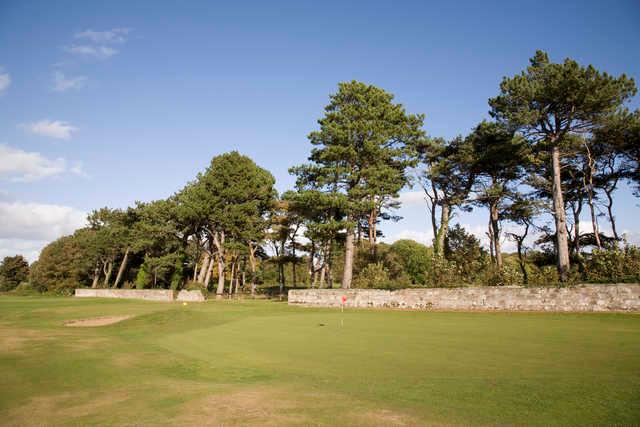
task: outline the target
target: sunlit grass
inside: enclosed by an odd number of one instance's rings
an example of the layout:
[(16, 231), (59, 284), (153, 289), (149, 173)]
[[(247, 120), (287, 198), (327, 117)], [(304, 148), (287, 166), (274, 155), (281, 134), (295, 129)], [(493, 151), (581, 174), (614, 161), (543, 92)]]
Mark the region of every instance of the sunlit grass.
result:
[[(640, 423), (640, 315), (631, 314), (444, 313), (358, 310), (341, 313), (337, 310), (293, 308), (275, 301), (222, 301), (188, 305), (121, 300), (0, 297), (0, 414), (3, 424), (107, 424), (174, 424), (367, 425), (372, 424), (515, 425), (636, 425)], [(74, 319), (129, 314), (137, 316), (114, 325), (91, 328), (66, 328), (63, 322)]]

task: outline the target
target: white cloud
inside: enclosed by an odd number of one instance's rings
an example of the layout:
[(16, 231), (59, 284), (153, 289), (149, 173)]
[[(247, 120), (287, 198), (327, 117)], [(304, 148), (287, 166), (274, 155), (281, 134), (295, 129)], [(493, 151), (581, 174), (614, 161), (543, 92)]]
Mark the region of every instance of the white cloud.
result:
[(107, 59), (112, 56), (118, 53), (118, 50), (110, 47), (101, 45), (97, 46), (83, 45), (72, 45), (66, 48), (66, 50), (71, 53), (86, 57), (92, 57), (98, 59)]
[(71, 207), (59, 205), (16, 201), (12, 202), (0, 202), (0, 256), (23, 254), (31, 261), (36, 259), (41, 249), (49, 242), (61, 236), (71, 234), (77, 229), (86, 225), (86, 213), (80, 210)]
[(0, 144), (0, 178), (9, 179), (13, 181), (24, 182), (32, 182), (43, 178), (60, 174), (64, 172), (66, 168), (66, 163), (63, 158), (53, 159), (48, 159), (36, 152), (28, 152), (2, 144)]
[(426, 245), (431, 246), (433, 242), (433, 234), (431, 229), (423, 230), (422, 231), (406, 229), (399, 232), (388, 237), (385, 237), (381, 240), (387, 243), (392, 243), (399, 240), (410, 239), (422, 243)]
[[(460, 224), (467, 232), (472, 234), (480, 240), (481, 245), (489, 249), (489, 238), (487, 234), (488, 230), (488, 225), (473, 225), (466, 223), (462, 223)], [(451, 224), (452, 227), (455, 224)], [(504, 232), (503, 235), (504, 238)]]
[(88, 58), (100, 59), (101, 60), (107, 59), (119, 53), (119, 50), (108, 45), (125, 43), (131, 30), (127, 28), (112, 28), (114, 29), (103, 31), (96, 31), (89, 29), (77, 33), (73, 36), (80, 44), (73, 44), (64, 48), (67, 52)]
[(640, 233), (639, 231), (627, 230), (623, 230), (623, 232), (621, 236), (625, 236), (624, 237), (628, 243), (633, 245), (640, 246)]
[(51, 240), (70, 233), (86, 224), (86, 213), (82, 211), (67, 206), (29, 202), (15, 201), (11, 202), (0, 202), (0, 239)]
[(9, 73), (3, 72), (4, 71), (2, 67), (0, 67), (0, 94), (1, 94), (8, 88), (11, 83), (11, 78)]
[(42, 249), (49, 242), (45, 241), (34, 240), (14, 239), (4, 239), (0, 238), (0, 259), (1, 259), (7, 256), (23, 255), (30, 263), (37, 260)]
[(71, 173), (85, 178), (89, 178), (89, 176), (85, 171), (81, 162), (75, 162), (69, 170)]
[(106, 31), (96, 31), (89, 29), (75, 34), (75, 39), (84, 39), (89, 40), (96, 43), (124, 43), (126, 40), (126, 36), (131, 30), (127, 28), (114, 28)]
[(87, 79), (85, 76), (67, 77), (60, 71), (55, 71), (53, 78), (53, 90), (56, 91), (63, 92), (72, 89), (78, 90), (85, 86)]
[[(579, 223), (580, 234), (593, 233), (593, 223), (589, 220), (580, 220)], [(611, 227), (609, 223), (604, 223), (600, 220), (598, 223), (599, 233), (607, 235), (612, 237), (613, 233)]]
[(398, 200), (404, 205), (420, 205), (425, 204), (425, 195), (423, 191), (410, 191), (404, 192), (399, 194)]
[(60, 121), (52, 121), (45, 119), (40, 121), (22, 124), (18, 126), (31, 133), (58, 139), (62, 139), (66, 140), (69, 139), (72, 133), (79, 129), (66, 122)]

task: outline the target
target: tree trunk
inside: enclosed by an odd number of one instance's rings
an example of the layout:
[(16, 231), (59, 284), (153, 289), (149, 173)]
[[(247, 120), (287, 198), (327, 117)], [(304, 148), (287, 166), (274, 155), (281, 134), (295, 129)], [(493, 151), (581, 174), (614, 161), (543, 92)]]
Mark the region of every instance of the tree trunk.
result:
[(282, 240), (281, 245), (280, 254), (281, 252), (280, 259), (279, 267), (280, 271), (280, 294), (282, 294), (283, 290), (286, 285), (286, 281), (285, 260), (285, 256), (286, 250), (285, 246), (286, 242)]
[(200, 269), (200, 273), (197, 280), (200, 283), (205, 283), (205, 281), (206, 277), (210, 270), (210, 264), (212, 264), (210, 261), (210, 257), (209, 253), (205, 253), (205, 255)]
[(224, 232), (214, 233), (214, 243), (217, 249), (218, 275), (218, 283), (216, 293), (216, 298), (221, 298), (224, 292), (225, 278), (224, 246), (225, 235)]
[(113, 263), (114, 262), (110, 261), (106, 264), (107, 267), (106, 271), (103, 272), (105, 273), (104, 286), (105, 288), (109, 288), (109, 284), (111, 275), (113, 270)]
[(431, 180), (431, 185), (433, 193), (434, 194), (430, 194), (426, 188), (426, 186), (423, 187), (425, 194), (428, 200), (428, 206), (434, 239), (434, 241), (438, 233), (437, 218), (437, 207), (439, 198), (437, 190), (435, 183)]
[(207, 260), (208, 265), (205, 272), (204, 265), (201, 269), (201, 273), (204, 272), (205, 276), (201, 283), (203, 283), (205, 288), (205, 289), (209, 290), (209, 285), (213, 271), (214, 264), (213, 260), (209, 257)]
[(230, 299), (233, 293), (234, 287), (235, 274), (237, 266), (237, 262), (235, 258), (232, 258), (231, 264), (230, 275), (229, 292), (228, 290), (229, 297)]
[(570, 268), (570, 263), (568, 247), (568, 242), (566, 224), (566, 211), (565, 213), (563, 194), (561, 184), (561, 176), (560, 153), (559, 147), (555, 146), (552, 149), (552, 159), (553, 181), (552, 191), (553, 193), (553, 205), (555, 221), (556, 235), (557, 267), (560, 280), (564, 282), (568, 279)]
[(286, 280), (285, 275), (284, 263), (282, 259), (281, 259), (278, 266), (279, 270), (280, 281), (279, 286), (279, 294), (282, 295), (284, 291), (285, 283)]
[(599, 229), (593, 200), (594, 194), (594, 189), (593, 178), (595, 171), (595, 162), (591, 154), (588, 143), (584, 144), (586, 150), (587, 158), (587, 174), (582, 176), (585, 189), (587, 190), (588, 202), (590, 209), (593, 233), (597, 245), (600, 250), (602, 247), (599, 234)]
[(441, 208), (441, 218), (440, 223), (434, 243), (434, 254), (441, 256), (444, 254), (444, 248), (446, 235), (448, 230), (448, 226), (450, 217), (450, 207), (448, 203), (442, 203)]
[(325, 283), (325, 277), (327, 269), (327, 265), (325, 264), (324, 263), (321, 267), (319, 277), (319, 281), (318, 288), (323, 288)]
[(312, 267), (313, 269), (310, 286), (312, 288), (316, 288), (318, 284), (318, 280), (320, 272), (322, 268), (323, 267), (317, 268), (316, 269), (315, 263)]
[(349, 289), (351, 286), (353, 269), (354, 247), (354, 231), (352, 226), (348, 226), (347, 230), (345, 242), (345, 253), (344, 268), (342, 282), (342, 289)]
[(493, 244), (495, 255), (496, 265), (498, 270), (502, 270), (503, 264), (503, 260), (501, 250), (500, 235), (499, 220), (499, 216), (498, 207), (496, 203), (492, 203), (490, 207), (490, 216), (492, 236)]
[(308, 287), (313, 288), (315, 276), (315, 268), (314, 264), (315, 252), (315, 244), (312, 240), (310, 243), (309, 258), (307, 265)]
[(608, 217), (612, 228), (613, 237), (617, 240), (619, 240), (619, 238), (616, 227), (615, 218), (615, 217), (612, 210), (613, 202), (612, 192), (605, 189), (605, 193), (608, 201), (607, 206)]
[(369, 248), (371, 256), (375, 256), (376, 252), (376, 243), (377, 245), (376, 238), (376, 231), (375, 220), (377, 216), (374, 208), (369, 214), (367, 218), (368, 226), (368, 230)]
[(198, 261), (196, 260), (194, 264), (194, 268), (192, 280), (193, 282), (197, 282), (196, 281), (198, 274)]
[(114, 285), (114, 288), (117, 288), (121, 280), (125, 270), (127, 266), (130, 249), (131, 248), (127, 247), (125, 252), (124, 257), (120, 265), (116, 278)]
[(255, 246), (250, 241), (249, 246), (249, 262), (251, 270), (251, 295), (253, 298), (255, 294), (256, 282), (255, 284), (256, 266), (255, 253), (257, 249), (257, 246)]
[(97, 261), (95, 266), (93, 280), (91, 288), (97, 288), (99, 280), (100, 274), (100, 270), (99, 261)]
[(492, 264), (495, 263), (495, 257), (494, 246), (493, 235), (492, 224), (491, 219), (488, 224), (488, 229), (487, 233), (486, 233), (489, 239), (490, 258)]
[(590, 209), (590, 213), (592, 225), (592, 228), (597, 247), (600, 249), (602, 248), (599, 232), (599, 228), (595, 211), (595, 207), (593, 201), (591, 191), (589, 191), (588, 196), (588, 204)]
[(372, 254), (376, 256), (377, 248), (377, 211), (376, 211), (374, 219), (372, 222), (372, 231), (373, 245)]
[(293, 241), (292, 244), (292, 259), (293, 257), (292, 266), (292, 286), (296, 287), (297, 281), (297, 262), (295, 245), (295, 241)]
[(523, 282), (524, 284), (528, 284), (528, 275), (523, 255), (523, 242), (524, 238), (521, 238), (520, 236), (516, 238), (518, 259), (519, 259), (519, 264), (521, 271), (523, 275)]
[(218, 282), (216, 291), (216, 295), (219, 299), (224, 294), (225, 281), (225, 264), (222, 255), (218, 254), (217, 256), (218, 274)]
[(580, 216), (582, 208), (583, 202), (582, 204), (582, 197), (580, 200), (576, 200), (571, 206), (572, 206), (571, 210), (573, 215), (574, 227), (573, 248), (576, 255), (580, 256), (581, 249), (580, 236)]

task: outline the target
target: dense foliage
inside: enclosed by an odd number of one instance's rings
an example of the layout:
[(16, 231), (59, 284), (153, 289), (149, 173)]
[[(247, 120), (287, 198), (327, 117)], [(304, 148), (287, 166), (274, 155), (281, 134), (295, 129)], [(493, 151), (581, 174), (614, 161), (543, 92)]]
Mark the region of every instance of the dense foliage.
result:
[[(639, 280), (640, 250), (627, 244), (616, 226), (614, 198), (620, 183), (630, 183), (639, 197), (640, 111), (630, 111), (624, 106), (636, 92), (635, 82), (624, 75), (616, 77), (568, 59), (561, 63), (552, 63), (546, 53), (538, 51), (524, 72), (503, 79), (497, 96), (488, 100), (493, 121), (482, 120), (468, 135), (447, 139), (428, 136), (423, 128), (424, 114), (410, 114), (384, 89), (354, 81), (339, 84), (315, 130), (307, 136), (312, 147), (308, 163), (290, 169), (296, 180), (296, 189), (277, 195), (273, 175), (236, 151), (213, 157), (209, 167), (171, 197), (120, 209), (101, 208), (89, 214), (88, 226), (49, 244), (31, 268), (29, 283), (36, 289), (65, 293), (76, 286), (199, 289), (229, 294), (274, 289), (281, 294), (287, 286), (393, 288), (419, 286), (460, 286), (472, 284), (537, 286), (587, 281), (602, 282)], [(431, 247), (406, 239), (391, 244), (381, 243), (383, 221), (401, 220), (394, 212), (400, 206), (399, 191), (414, 184), (423, 189), (434, 239)], [(487, 248), (454, 219), (480, 207), (487, 210)], [(0, 287), (13, 290), (29, 271), (23, 259), (5, 257), (0, 273)], [(508, 255), (502, 248), (507, 239), (513, 242), (517, 252)], [(588, 216), (591, 230), (581, 229), (581, 218)]]
[(4, 258), (0, 264), (0, 291), (8, 291), (13, 289), (28, 279), (29, 273), (29, 265), (25, 258), (21, 255), (14, 256), (8, 256)]

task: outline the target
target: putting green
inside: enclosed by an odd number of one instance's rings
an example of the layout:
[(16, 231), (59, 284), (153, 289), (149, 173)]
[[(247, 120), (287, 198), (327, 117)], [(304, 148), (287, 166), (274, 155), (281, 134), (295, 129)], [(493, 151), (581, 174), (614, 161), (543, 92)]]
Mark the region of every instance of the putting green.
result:
[[(270, 301), (214, 301), (186, 304), (121, 300), (2, 296), (0, 300), (0, 417), (3, 425), (167, 425), (576, 425), (640, 425), (640, 314), (445, 313), (362, 310), (306, 309)], [(67, 321), (113, 316), (134, 316), (106, 326), (65, 328)]]

